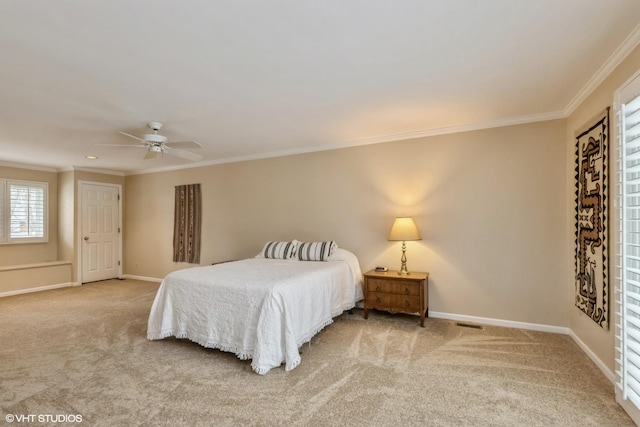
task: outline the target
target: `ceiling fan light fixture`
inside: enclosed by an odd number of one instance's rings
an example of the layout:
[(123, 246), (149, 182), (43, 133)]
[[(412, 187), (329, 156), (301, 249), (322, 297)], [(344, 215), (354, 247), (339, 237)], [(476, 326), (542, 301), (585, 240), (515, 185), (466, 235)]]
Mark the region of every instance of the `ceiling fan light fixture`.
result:
[(143, 135), (143, 140), (153, 143), (166, 143), (168, 140), (168, 138), (162, 135), (158, 134), (147, 134)]

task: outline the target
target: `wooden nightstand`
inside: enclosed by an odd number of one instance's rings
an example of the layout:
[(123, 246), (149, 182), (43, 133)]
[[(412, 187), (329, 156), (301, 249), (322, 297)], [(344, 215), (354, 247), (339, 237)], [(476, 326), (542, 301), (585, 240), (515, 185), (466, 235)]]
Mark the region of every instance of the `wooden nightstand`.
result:
[(364, 318), (367, 319), (369, 309), (383, 310), (393, 313), (420, 314), (420, 326), (424, 328), (424, 320), (428, 313), (428, 273), (420, 272), (412, 272), (407, 276), (400, 276), (397, 271), (379, 272), (372, 270), (364, 273)]

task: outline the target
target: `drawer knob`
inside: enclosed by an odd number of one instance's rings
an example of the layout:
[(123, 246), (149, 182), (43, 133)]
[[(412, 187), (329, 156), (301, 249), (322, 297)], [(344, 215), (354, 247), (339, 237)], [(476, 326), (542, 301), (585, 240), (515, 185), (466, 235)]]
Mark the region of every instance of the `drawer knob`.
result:
[(379, 296), (376, 297), (376, 302), (379, 303), (381, 302), (381, 300)]
[(379, 291), (377, 292), (381, 291), (381, 289), (379, 285), (376, 287), (376, 291)]
[(405, 290), (405, 294), (408, 295), (409, 295), (410, 291), (409, 292), (409, 288), (406, 287)]
[(410, 299), (406, 299), (405, 304), (406, 307), (408, 307), (412, 304), (411, 303)]

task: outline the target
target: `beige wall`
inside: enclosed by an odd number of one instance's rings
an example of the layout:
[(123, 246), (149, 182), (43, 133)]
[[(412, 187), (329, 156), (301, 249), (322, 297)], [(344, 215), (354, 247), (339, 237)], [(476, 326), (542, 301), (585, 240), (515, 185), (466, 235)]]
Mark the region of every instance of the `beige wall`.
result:
[(61, 260), (72, 262), (75, 258), (74, 252), (75, 248), (75, 236), (74, 232), (75, 222), (75, 184), (73, 171), (65, 171), (58, 174), (58, 186), (59, 214), (58, 228), (59, 232), (58, 243), (58, 255)]
[(307, 154), (126, 177), (124, 274), (161, 278), (169, 272), (189, 265), (172, 263), (174, 185), (202, 183), (204, 217), (201, 264), (254, 256), (267, 240), (336, 240), (340, 246), (357, 253), (364, 271), (380, 264), (399, 269), (400, 243), (385, 240), (395, 216), (413, 215), (425, 240), (408, 243), (408, 269), (430, 272), (431, 311), (567, 327), (566, 250), (564, 235), (566, 227), (564, 179), (566, 174), (565, 123), (561, 120)]
[[(612, 106), (615, 91), (635, 73), (640, 69), (640, 46), (638, 46), (579, 107), (570, 116), (567, 120), (566, 150), (567, 154), (567, 219), (569, 226), (566, 240), (569, 254), (567, 262), (571, 273), (569, 282), (570, 298), (568, 302), (569, 326), (579, 339), (585, 343), (606, 366), (613, 372), (615, 366), (614, 333), (613, 300), (615, 280), (614, 267), (614, 242), (616, 225), (614, 221), (614, 200), (613, 196), (617, 187), (615, 181), (615, 144), (613, 131), (610, 132), (611, 141), (609, 146), (610, 160), (609, 168), (610, 192), (609, 214), (610, 222), (609, 245), (609, 278), (609, 296), (610, 330), (605, 330), (601, 328), (574, 306), (574, 253), (575, 249), (574, 240), (574, 217), (575, 207), (573, 203), (574, 181), (573, 170), (574, 166), (575, 132), (601, 111), (608, 106)], [(610, 117), (611, 125), (615, 124), (614, 112), (610, 111)]]
[(57, 248), (58, 230), (57, 226), (58, 218), (58, 197), (57, 176), (57, 172), (50, 172), (0, 166), (0, 178), (44, 182), (48, 182), (48, 198), (49, 202), (48, 223), (48, 243), (0, 244), (0, 266), (37, 263), (52, 261), (57, 261)]
[(70, 282), (71, 272), (71, 265), (67, 263), (62, 264), (53, 262), (39, 265), (34, 265), (30, 268), (4, 269), (0, 266), (0, 296), (5, 296), (27, 292), (36, 289), (40, 290), (53, 288), (63, 286), (68, 286)]

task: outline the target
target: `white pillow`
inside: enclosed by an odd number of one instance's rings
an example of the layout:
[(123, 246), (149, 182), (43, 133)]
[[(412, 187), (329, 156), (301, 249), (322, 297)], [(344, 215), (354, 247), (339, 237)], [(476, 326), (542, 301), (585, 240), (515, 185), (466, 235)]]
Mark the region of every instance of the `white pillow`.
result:
[(306, 243), (298, 242), (297, 251), (297, 259), (303, 261), (327, 261), (337, 247), (338, 247), (335, 241), (325, 241), (323, 242), (308, 242)]
[(267, 242), (258, 256), (261, 257), (273, 259), (292, 259), (296, 251), (297, 241), (294, 240), (290, 242), (284, 241), (273, 241)]

